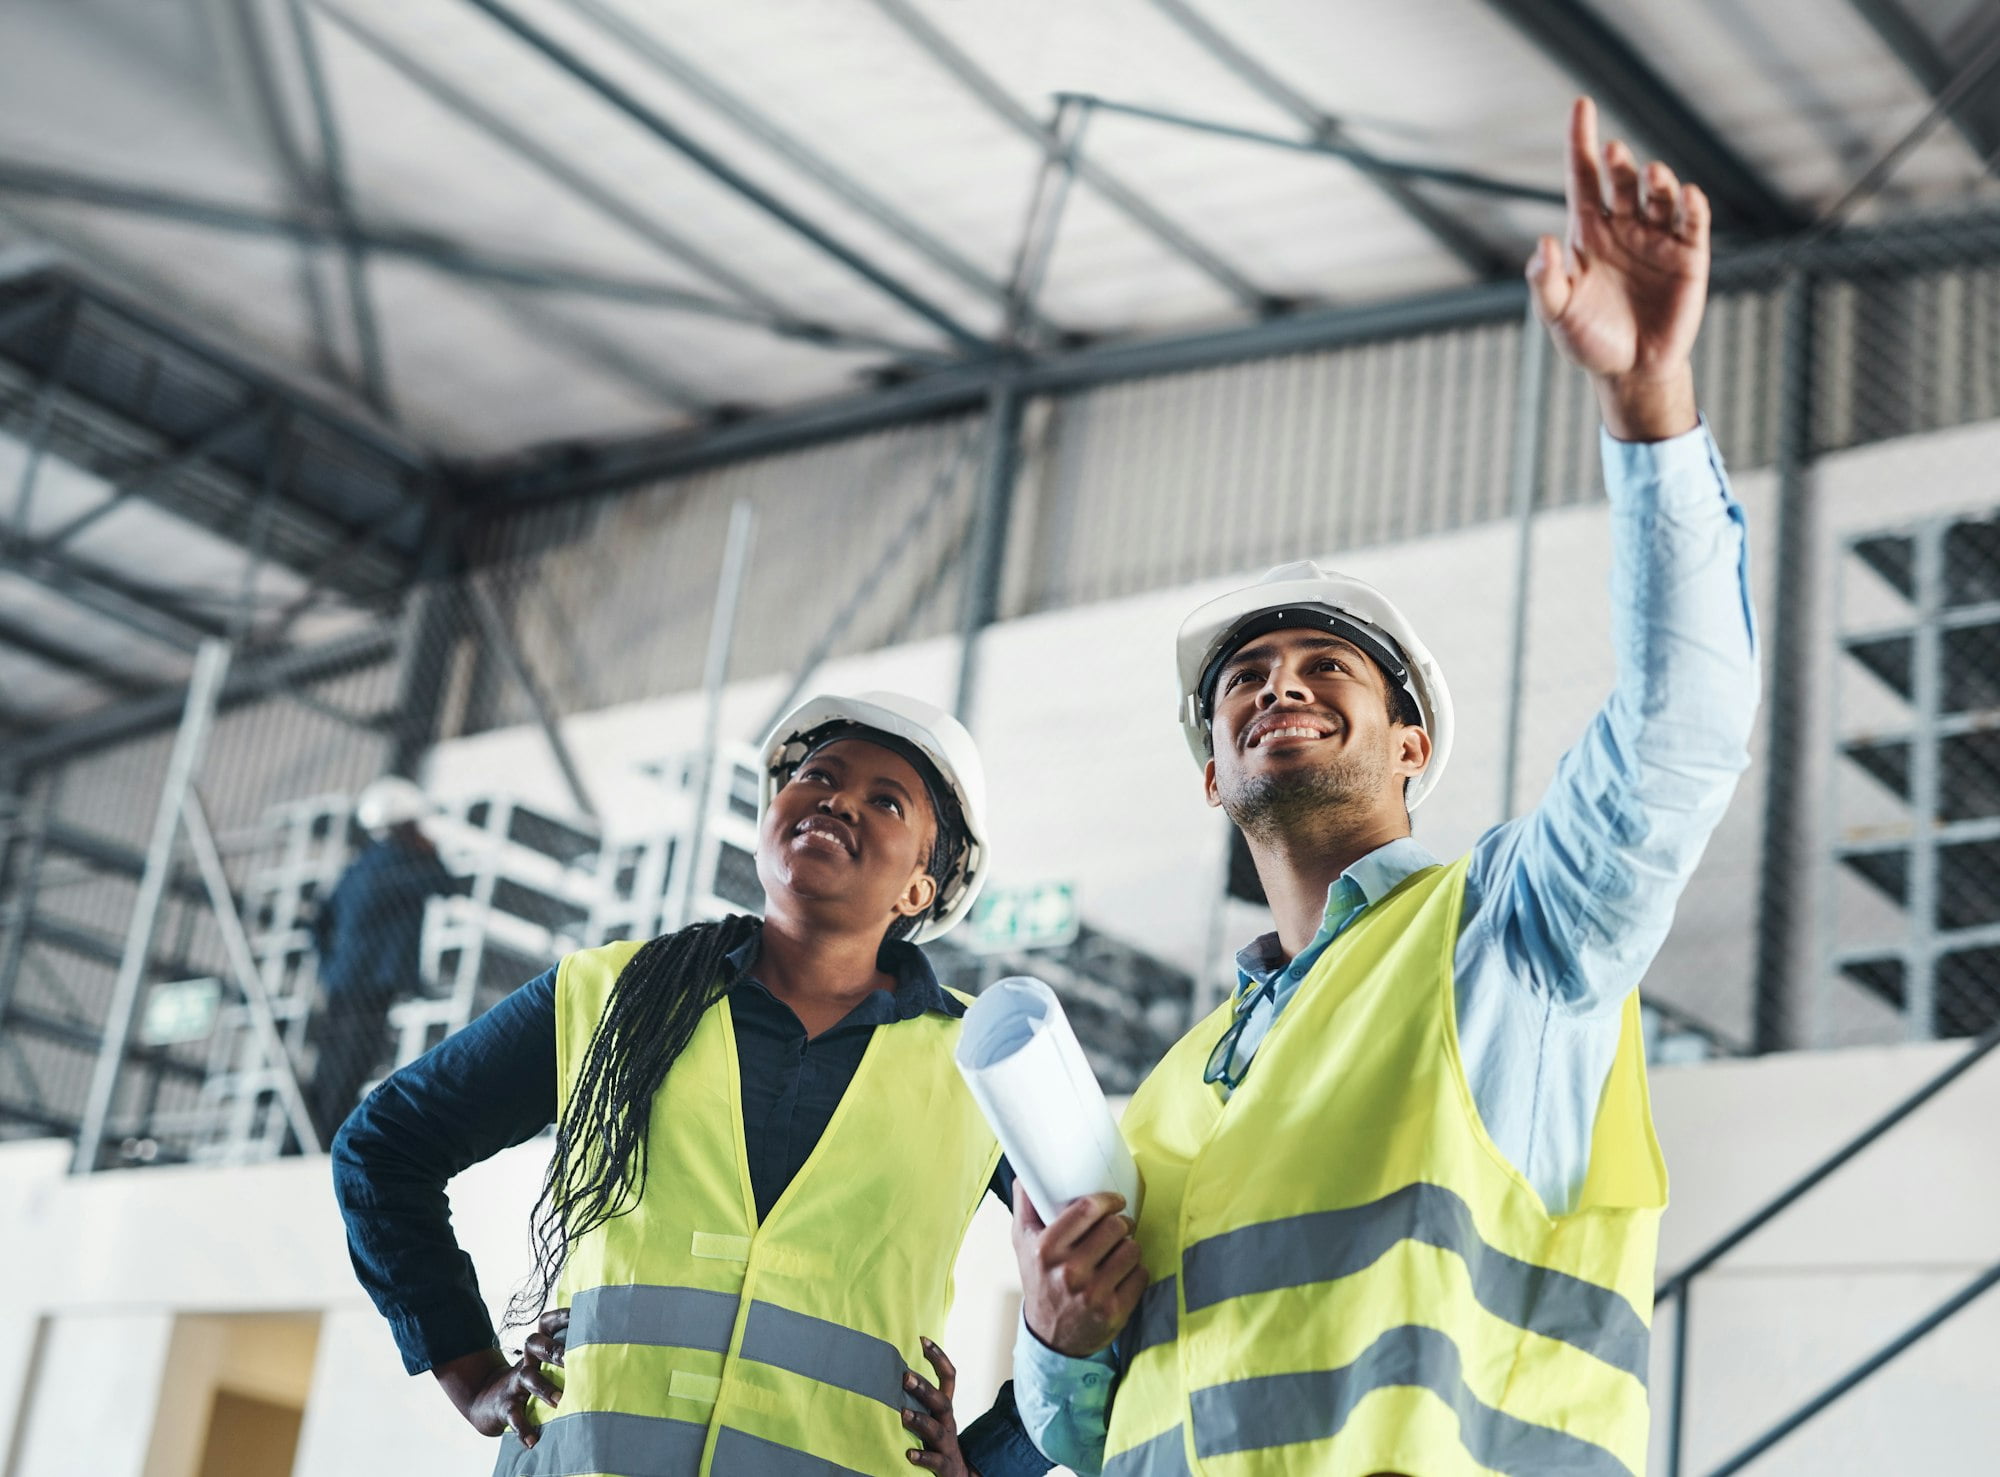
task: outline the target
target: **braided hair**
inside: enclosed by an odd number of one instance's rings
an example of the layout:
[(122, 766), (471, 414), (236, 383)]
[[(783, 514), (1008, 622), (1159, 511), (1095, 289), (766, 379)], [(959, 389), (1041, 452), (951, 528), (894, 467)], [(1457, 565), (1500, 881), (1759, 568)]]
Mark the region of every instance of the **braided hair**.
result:
[(734, 914), (719, 921), (704, 921), (650, 940), (633, 955), (619, 975), (578, 1070), (576, 1081), (557, 1125), (554, 1152), (530, 1221), (536, 1269), (507, 1308), (507, 1327), (531, 1324), (547, 1303), (573, 1246), (592, 1230), (636, 1208), (647, 1176), (649, 1127), (653, 1101), (670, 1068), (686, 1048), (703, 1014), (717, 997), (727, 956), (755, 937), (762, 923), (754, 917)]

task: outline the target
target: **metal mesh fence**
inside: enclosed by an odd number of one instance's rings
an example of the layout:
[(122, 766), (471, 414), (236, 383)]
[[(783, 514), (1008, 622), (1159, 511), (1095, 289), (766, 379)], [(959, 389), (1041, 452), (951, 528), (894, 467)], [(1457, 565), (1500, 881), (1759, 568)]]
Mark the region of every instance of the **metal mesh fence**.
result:
[[(988, 612), (975, 610), (992, 428), (965, 414), (697, 470), (636, 490), (476, 519), (465, 535), (466, 571), (356, 615), (378, 639), (305, 679), (229, 690), (196, 775), (261, 981), (306, 1087), (339, 1100), (550, 963), (562, 950), (666, 926), (694, 909), (755, 908), (755, 776), (741, 743), (784, 688), (828, 664), (887, 648), (946, 686), (967, 619), (1095, 620), (1089, 612), (1311, 556), (1377, 576), (1471, 658), (1453, 673), (1471, 735), (1423, 835), (1453, 845), (1528, 804), (1611, 686), (1596, 404), (1583, 377), (1557, 367), (1540, 393), (1524, 376), (1521, 320), (1487, 314), (1458, 326), (1032, 395)], [(1671, 1058), (1972, 1033), (2000, 1020), (2000, 300), (2000, 225), (1982, 215), (1740, 252), (1720, 267), (1696, 362), (1701, 401), (1746, 511), (1767, 685), (1754, 759), (1646, 987), (1658, 1054)], [(81, 1121), (141, 889), (174, 741), (169, 720), (148, 733), (38, 764), (22, 780), (6, 825), (0, 1132), (72, 1132)], [(110, 1108), (106, 1162), (278, 1152), (289, 1132), (225, 927), (185, 845), (175, 852), (139, 977), (130, 1053)], [(450, 887), (420, 897), (406, 980), (336, 1072), (312, 921), (371, 842), (353, 820), (356, 796), (399, 766), (425, 778)], [(1183, 1025), (1255, 911), (1225, 912), (1202, 946), (1156, 946), (1137, 884), (1101, 890), (1068, 941), (980, 958), (942, 951), (950, 977), (977, 984), (999, 959), (1064, 978), (1106, 1078), (1129, 1085)], [(732, 611), (724, 747), (711, 765), (690, 736), (722, 607)], [(1146, 805), (1109, 772), (1022, 778), (1044, 789)], [(1203, 898), (1224, 888), (1220, 863), (1150, 856), (1133, 840), (1134, 867), (1200, 873)], [(1041, 752), (991, 714), (979, 726), (1001, 766)], [(719, 598), (737, 508), (752, 518), (739, 591)], [(1158, 663), (1172, 632), (1163, 628), (1125, 662)], [(1093, 722), (1155, 722), (1117, 698)], [(1527, 481), (1514, 468), (1524, 427), (1538, 438)], [(1499, 634), (1520, 621), (1518, 669)], [(654, 703), (681, 703), (652, 738)]]

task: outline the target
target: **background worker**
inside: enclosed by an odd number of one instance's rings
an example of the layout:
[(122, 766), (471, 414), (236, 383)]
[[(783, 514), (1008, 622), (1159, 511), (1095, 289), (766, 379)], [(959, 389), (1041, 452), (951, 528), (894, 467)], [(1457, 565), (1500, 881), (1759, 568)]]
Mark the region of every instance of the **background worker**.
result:
[(1758, 682), (1741, 518), (1696, 407), (1690, 361), (1710, 260), (1707, 198), (1616, 142), (1598, 151), (1593, 106), (1580, 99), (1570, 119), (1567, 238), (1542, 238), (1527, 269), (1536, 310), (1565, 355), (1590, 373), (1605, 420), (1617, 685), (1532, 812), (1489, 831), (1465, 858), (1443, 867), (1410, 835), (1409, 812), (1440, 780), (1451, 745), (1452, 709), (1442, 675), (1408, 619), (1367, 585), (1300, 563), (1201, 608), (1183, 625), (1178, 652), (1184, 724), (1209, 797), (1244, 831), (1278, 927), (1240, 952), (1240, 990), (1169, 1053), (1134, 1097), (1124, 1123), (1147, 1188), (1135, 1235), (1114, 1196), (1077, 1200), (1046, 1223), (1017, 1203), (1016, 1239), (1026, 1294), (1015, 1368), (1023, 1418), (1047, 1454), (1084, 1472), (1392, 1474), (1636, 1474), (1645, 1467), (1647, 1342), (1657, 1221), (1667, 1190), (1647, 1104), (1635, 987), (1663, 941), (1678, 897), (1745, 766)]
[[(942, 1329), (959, 1242), (985, 1193), (1007, 1197), (1012, 1177), (951, 1059), (964, 1002), (940, 986), (916, 942), (945, 932), (972, 906), (986, 868), (983, 770), (968, 733), (946, 713), (911, 698), (882, 693), (808, 700), (770, 735), (756, 858), (767, 915), (695, 924), (655, 940), (578, 951), (383, 1083), (350, 1119), (333, 1145), (334, 1178), (357, 1274), (391, 1325), (409, 1372), (429, 1370), (470, 1425), (504, 1439), (498, 1470), (507, 1474), (761, 1472), (907, 1469), (1039, 1477), (1049, 1466), (1020, 1429), (1009, 1394), (960, 1437), (950, 1416), (950, 1363), (926, 1337)], [(554, 1123), (555, 1151), (533, 1219), (536, 1274), (511, 1309), (515, 1326), (539, 1319), (518, 1361), (501, 1354), (471, 1264), (452, 1235), (445, 1184), (466, 1167)], [(920, 1359), (938, 1370), (938, 1387), (910, 1372)]]
[(362, 1084), (389, 1065), (393, 1037), (386, 1017), (389, 1007), (419, 990), (422, 928), (428, 898), (464, 889), (443, 863), (421, 824), (436, 809), (421, 789), (408, 779), (388, 775), (369, 784), (358, 797), (353, 818), (369, 839), (316, 910), (312, 925), (320, 999), (307, 1027), (307, 1040), (316, 1050), (317, 1061), (306, 1099), (321, 1142), (328, 1142), (355, 1104)]

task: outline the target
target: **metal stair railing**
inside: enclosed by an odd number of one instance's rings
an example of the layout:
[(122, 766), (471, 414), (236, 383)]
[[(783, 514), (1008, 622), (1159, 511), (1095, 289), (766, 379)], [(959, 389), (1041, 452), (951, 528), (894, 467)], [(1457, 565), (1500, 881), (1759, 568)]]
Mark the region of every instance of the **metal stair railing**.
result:
[[(1981, 1034), (1966, 1051), (1700, 1253), (1655, 1290), (1655, 1309), (1678, 1298), (1672, 1360), (1673, 1380), (1666, 1453), (1666, 1477), (1682, 1477), (1689, 1314), (1693, 1280), (1759, 1231), (2000, 1047), (2000, 1023)], [(1813, 1418), (2000, 1282), (2000, 1266), (1994, 1267), (1734, 1455), (1707, 1477), (1729, 1477)]]

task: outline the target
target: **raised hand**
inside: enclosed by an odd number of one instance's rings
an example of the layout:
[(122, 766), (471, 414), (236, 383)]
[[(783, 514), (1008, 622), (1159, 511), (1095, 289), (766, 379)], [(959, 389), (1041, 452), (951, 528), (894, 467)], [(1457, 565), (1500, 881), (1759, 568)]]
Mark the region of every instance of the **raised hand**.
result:
[(1535, 309), (1563, 354), (1593, 376), (1607, 424), (1614, 436), (1627, 440), (1657, 440), (1693, 429), (1697, 421), (1690, 356), (1705, 305), (1709, 270), (1711, 209), (1706, 195), (1694, 184), (1682, 185), (1666, 165), (1652, 161), (1642, 172), (1627, 144), (1617, 139), (1599, 149), (1595, 105), (1580, 97), (1572, 110), (1567, 147), (1565, 239), (1543, 236), (1526, 267)]

